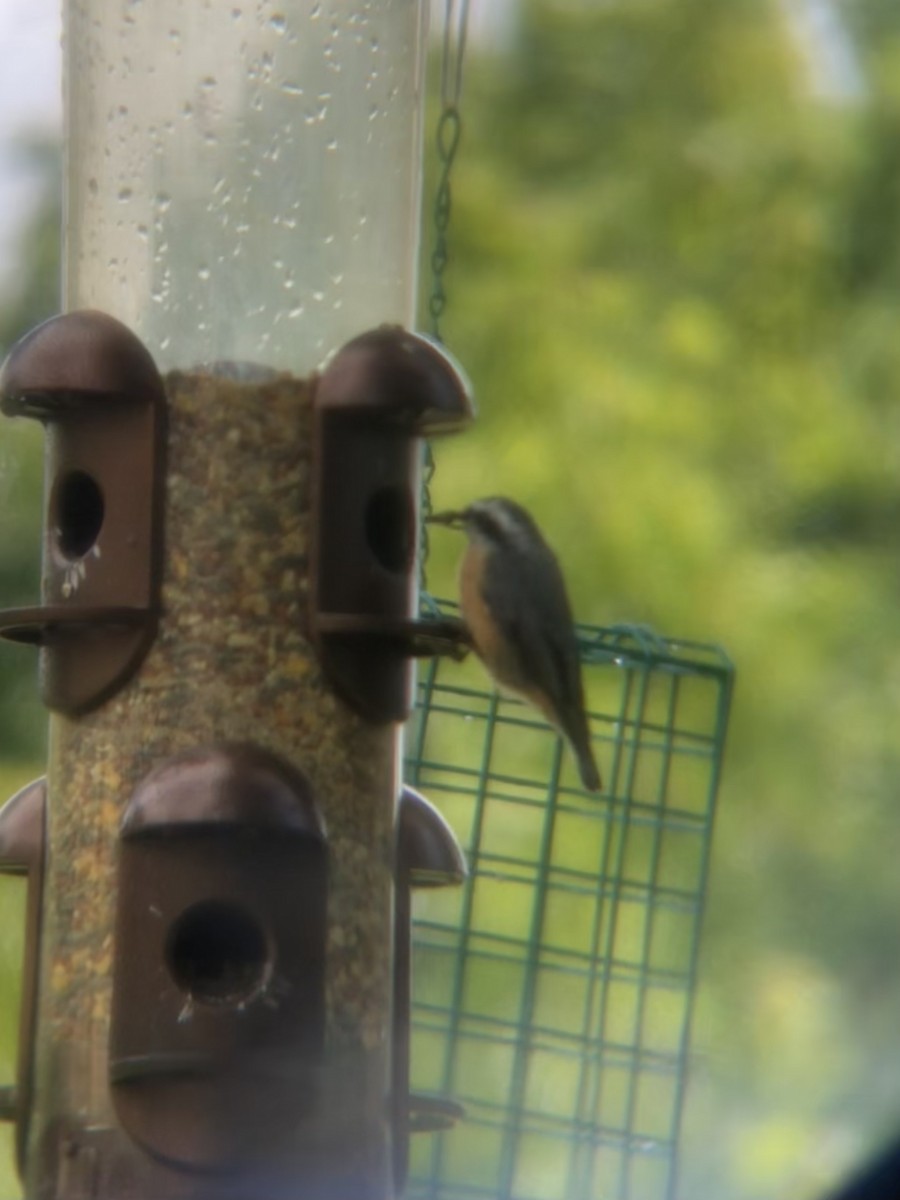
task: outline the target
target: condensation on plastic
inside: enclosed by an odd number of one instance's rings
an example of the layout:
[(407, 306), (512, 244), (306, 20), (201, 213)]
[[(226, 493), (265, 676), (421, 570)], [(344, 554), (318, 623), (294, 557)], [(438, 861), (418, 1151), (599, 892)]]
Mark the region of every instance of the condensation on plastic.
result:
[(306, 0), (122, 0), (69, 0), (65, 20), (65, 86), (67, 137), (64, 292), (66, 308), (95, 307), (115, 315), (143, 339), (162, 370), (218, 362), (251, 362), (304, 374), (318, 365), (327, 353), (361, 330), (386, 321), (409, 324), (413, 317), (420, 180), (422, 58), (425, 6), (410, 0), (332, 0), (316, 4)]

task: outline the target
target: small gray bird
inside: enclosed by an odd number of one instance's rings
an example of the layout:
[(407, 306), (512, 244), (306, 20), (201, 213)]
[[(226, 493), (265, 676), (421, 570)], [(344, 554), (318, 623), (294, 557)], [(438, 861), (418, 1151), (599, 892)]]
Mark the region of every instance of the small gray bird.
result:
[(569, 742), (577, 760), (583, 786), (590, 791), (599, 791), (602, 785), (592, 750), (572, 614), (559, 562), (527, 510), (507, 498), (493, 497), (474, 502), (463, 510), (433, 514), (428, 521), (463, 530), (469, 538), (459, 573), (461, 611), (475, 650), (496, 682), (531, 702)]

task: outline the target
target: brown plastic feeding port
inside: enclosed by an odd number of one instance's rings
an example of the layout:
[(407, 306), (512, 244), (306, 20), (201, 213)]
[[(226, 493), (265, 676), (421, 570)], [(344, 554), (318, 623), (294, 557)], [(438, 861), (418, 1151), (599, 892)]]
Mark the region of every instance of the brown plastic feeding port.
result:
[(451, 1127), (463, 1113), (461, 1106), (448, 1098), (410, 1094), (409, 1088), (409, 1063), (411, 984), (411, 889), (418, 887), (436, 887), (458, 885), (464, 881), (467, 871), (465, 860), (456, 838), (446, 820), (426, 798), (412, 788), (403, 786), (398, 811), (396, 861), (393, 1070), (394, 1147), (394, 1178), (398, 1190), (404, 1186), (408, 1168), (408, 1144), (410, 1132), (428, 1132)]
[(388, 325), (357, 337), (340, 350), (317, 381), (314, 398), (310, 632), (329, 680), (345, 701), (369, 720), (380, 722), (403, 720), (411, 706), (410, 656), (460, 652), (464, 644), (458, 622), (416, 618), (418, 496), (423, 437), (462, 429), (475, 415), (469, 385), (449, 355), (431, 339)]
[(80, 311), (56, 317), (33, 330), (14, 346), (0, 374), (0, 409), (6, 416), (39, 419), (46, 429), (46, 523), (44, 533), (42, 605), (0, 613), (0, 636), (41, 647), (41, 687), (46, 706), (71, 715), (87, 711), (106, 700), (135, 672), (156, 634), (160, 596), (165, 398), (162, 381), (146, 348), (124, 325), (100, 312)]
[(288, 1145), (294, 1150), (317, 1112), (324, 1045), (324, 978), (328, 853), (324, 827), (307, 780), (298, 770), (259, 746), (227, 744), (181, 754), (151, 772), (135, 791), (122, 822), (110, 1058), (110, 1073), (115, 1111), (128, 1134), (154, 1157), (178, 1166), (223, 1171), (257, 1162)]
[(20, 1173), (24, 1168), (24, 1159), (32, 1092), (36, 1006), (42, 906), (46, 818), (46, 780), (41, 778), (20, 790), (0, 810), (0, 873), (27, 876), (26, 922), (18, 1046), (17, 1084), (2, 1089), (3, 1103), (2, 1118), (16, 1120), (16, 1151)]

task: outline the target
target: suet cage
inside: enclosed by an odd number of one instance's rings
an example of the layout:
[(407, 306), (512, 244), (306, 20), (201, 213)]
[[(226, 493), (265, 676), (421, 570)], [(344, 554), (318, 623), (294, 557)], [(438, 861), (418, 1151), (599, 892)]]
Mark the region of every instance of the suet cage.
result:
[(670, 1200), (675, 1195), (679, 1129), (685, 1096), (691, 1018), (715, 808), (734, 671), (719, 647), (662, 638), (642, 628), (579, 627), (585, 683), (604, 791), (596, 798), (582, 792), (569, 751), (529, 708), (487, 689), (478, 665), (434, 661), (420, 673), (418, 707), (409, 727), (406, 778), (438, 803), (467, 853), (469, 875), (462, 887), (417, 893), (413, 933), (413, 1090), (452, 1098), (466, 1111), (463, 1120), (431, 1137), (414, 1139), (409, 1197), (417, 1200)]

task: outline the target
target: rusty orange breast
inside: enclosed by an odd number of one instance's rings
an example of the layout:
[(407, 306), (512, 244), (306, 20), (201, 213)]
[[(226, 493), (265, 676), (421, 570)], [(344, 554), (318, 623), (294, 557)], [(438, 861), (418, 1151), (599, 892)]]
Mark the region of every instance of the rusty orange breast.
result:
[(522, 690), (525, 682), (517, 654), (500, 628), (485, 598), (482, 585), (489, 550), (482, 544), (474, 541), (469, 543), (461, 563), (459, 575), (460, 602), (463, 618), (470, 633), (475, 650), (498, 683), (514, 690)]

